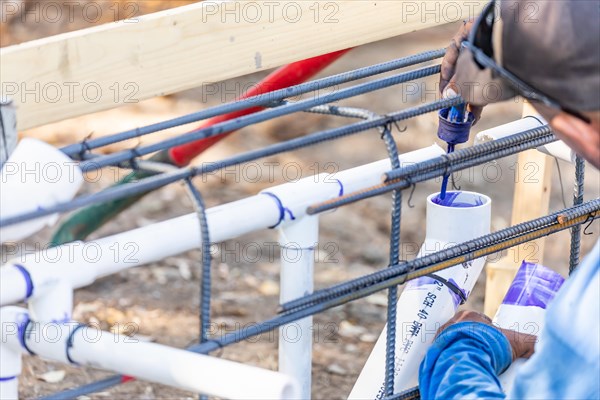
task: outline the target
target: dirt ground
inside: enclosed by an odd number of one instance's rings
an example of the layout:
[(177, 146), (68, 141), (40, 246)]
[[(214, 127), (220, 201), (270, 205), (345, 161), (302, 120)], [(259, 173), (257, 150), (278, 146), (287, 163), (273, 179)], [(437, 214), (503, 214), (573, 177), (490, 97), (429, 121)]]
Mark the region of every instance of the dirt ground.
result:
[[(75, 292), (74, 318), (82, 322), (99, 324), (103, 329), (130, 333), (133, 326), (138, 338), (182, 348), (198, 339), (199, 276), (200, 252), (194, 250), (156, 263), (127, 270), (100, 280)], [(212, 302), (213, 333), (222, 334), (274, 315), (278, 304), (279, 251), (270, 245), (278, 239), (275, 231), (264, 231), (214, 246)], [(347, 397), (385, 322), (386, 294), (380, 293), (315, 316), (313, 367), (313, 398), (318, 399), (341, 399)], [(387, 262), (390, 209), (390, 195), (384, 195), (322, 215), (315, 273), (315, 287), (322, 288), (384, 268)], [(376, 130), (259, 161), (260, 179), (249, 178), (250, 171), (243, 166), (194, 181), (210, 207), (246, 197), (268, 187), (317, 172), (330, 172), (360, 165), (387, 157), (385, 149)], [(91, 134), (96, 137), (162, 120), (231, 100), (232, 93), (263, 77), (265, 72), (221, 83), (215, 95), (205, 87), (27, 131), (21, 135), (41, 138), (57, 146), (78, 141)], [(304, 114), (281, 118), (244, 129), (206, 152), (196, 163), (206, 162), (331, 127), (340, 126), (348, 121), (320, 115)], [(354, 50), (323, 72), (324, 76), (444, 46), (457, 27), (447, 25), (364, 46)], [(492, 230), (509, 227), (516, 171), (540, 176), (540, 170), (529, 171), (516, 164), (516, 156), (470, 170), (457, 180), (461, 188), (488, 194), (493, 200)], [(193, 212), (192, 204), (182, 184), (174, 184), (153, 193), (93, 235), (94, 239)], [(21, 398), (33, 398), (111, 375), (105, 372), (89, 368), (70, 367), (26, 356), (20, 387)], [(420, 81), (418, 86), (407, 84), (354, 98), (339, 104), (367, 108), (381, 114), (433, 100), (436, 96), (437, 76)], [(409, 208), (407, 194), (404, 198), (402, 231), (403, 259), (413, 258), (412, 249), (424, 239), (425, 198), (439, 188), (439, 180), (417, 185)], [(226, 348), (217, 356), (272, 369), (277, 369), (277, 335), (264, 335)], [(191, 394), (147, 382), (132, 382), (89, 396), (94, 399), (161, 399), (192, 398)], [(394, 134), (402, 153), (436, 143), (437, 117), (432, 114), (406, 121), (406, 132)], [(2, 24), (2, 46), (84, 26), (43, 27), (17, 21)], [(566, 276), (568, 261), (568, 231), (547, 238), (543, 263)], [(489, 106), (475, 132), (518, 119), (523, 108), (520, 100)], [(574, 167), (559, 161), (563, 181), (554, 168), (550, 210), (563, 208), (563, 191), (566, 202), (571, 203)], [(90, 178), (82, 192), (95, 192), (115, 182), (122, 172), (109, 170), (99, 178)], [(485, 277), (483, 273), (466, 307), (482, 311)], [(600, 185), (598, 172), (588, 167), (586, 199), (598, 197)], [(48, 242), (53, 230), (47, 229), (26, 241), (22, 251)], [(143, 138), (141, 143), (150, 143), (190, 129), (186, 126)], [(588, 229), (595, 235), (583, 237), (583, 254), (590, 250), (600, 228), (595, 224)], [(42, 375), (50, 371), (66, 371), (65, 377), (53, 383), (43, 381)], [(141, 2), (143, 12), (167, 7), (166, 2)], [(178, 238), (164, 237), (165, 247)], [(206, 378), (199, 370), (198, 379)]]

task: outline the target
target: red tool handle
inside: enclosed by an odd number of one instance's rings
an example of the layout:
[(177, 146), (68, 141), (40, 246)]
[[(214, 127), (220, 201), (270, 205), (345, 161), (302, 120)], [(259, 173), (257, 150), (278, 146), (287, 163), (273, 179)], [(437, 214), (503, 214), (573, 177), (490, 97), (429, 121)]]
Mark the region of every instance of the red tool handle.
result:
[[(309, 79), (325, 68), (351, 49), (346, 49), (289, 64), (278, 69), (269, 75), (255, 86), (239, 97), (241, 99), (258, 95), (281, 89), (299, 84)], [(182, 145), (169, 150), (169, 156), (172, 162), (178, 166), (185, 166), (194, 158), (232, 132), (227, 132), (222, 134)], [(212, 118), (207, 120), (198, 127), (197, 130), (208, 127), (215, 124), (263, 110), (265, 107), (252, 107), (247, 109), (241, 110), (218, 116)]]

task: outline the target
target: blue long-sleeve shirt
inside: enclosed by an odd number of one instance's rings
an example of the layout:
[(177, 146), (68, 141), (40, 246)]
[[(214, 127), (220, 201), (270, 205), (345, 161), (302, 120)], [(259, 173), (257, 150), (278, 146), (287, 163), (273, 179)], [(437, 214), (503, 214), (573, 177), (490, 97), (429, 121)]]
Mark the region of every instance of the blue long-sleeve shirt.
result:
[(451, 326), (441, 333), (428, 352), (420, 367), (419, 376), (419, 386), (422, 399), (600, 399), (600, 240), (573, 275), (568, 279), (546, 311), (546, 321), (535, 347), (535, 353), (519, 370), (512, 390), (508, 395), (503, 392), (497, 377), (511, 364), (512, 354), (510, 343), (500, 331), (486, 324), (475, 322), (463, 322)]

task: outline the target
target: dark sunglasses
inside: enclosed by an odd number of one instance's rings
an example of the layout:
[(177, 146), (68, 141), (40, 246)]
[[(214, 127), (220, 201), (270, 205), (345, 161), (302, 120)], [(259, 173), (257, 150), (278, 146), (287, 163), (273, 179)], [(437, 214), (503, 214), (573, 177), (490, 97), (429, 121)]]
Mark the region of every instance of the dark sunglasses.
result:
[(489, 68), (494, 75), (500, 78), (509, 85), (520, 95), (525, 98), (534, 102), (538, 102), (548, 107), (560, 110), (573, 116), (587, 123), (591, 122), (589, 118), (576, 111), (562, 105), (556, 100), (534, 88), (505, 68), (497, 64), (493, 59), (494, 55), (492, 41), (492, 33), (494, 21), (496, 17), (495, 11), (496, 9), (495, 0), (486, 5), (481, 14), (475, 22), (468, 39), (462, 43), (462, 47), (468, 49), (472, 54), (479, 67), (483, 69)]

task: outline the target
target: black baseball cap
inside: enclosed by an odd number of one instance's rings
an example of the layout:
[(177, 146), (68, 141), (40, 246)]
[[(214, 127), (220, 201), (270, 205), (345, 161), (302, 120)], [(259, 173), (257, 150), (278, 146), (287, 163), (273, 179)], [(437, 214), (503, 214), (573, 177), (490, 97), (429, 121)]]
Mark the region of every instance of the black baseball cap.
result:
[(457, 65), (454, 81), (463, 98), (472, 104), (482, 106), (487, 104), (506, 100), (518, 95), (528, 98), (548, 121), (561, 110), (587, 120), (580, 112), (600, 110), (600, 0), (501, 0), (488, 3), (473, 26), (468, 40), (463, 43)]

